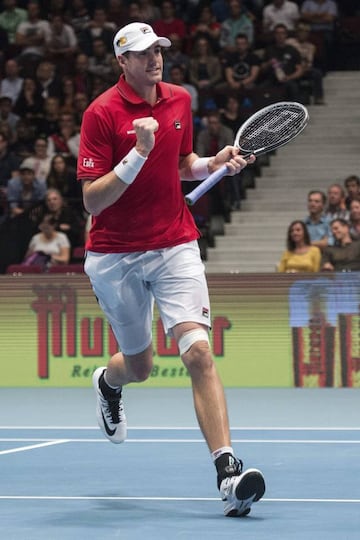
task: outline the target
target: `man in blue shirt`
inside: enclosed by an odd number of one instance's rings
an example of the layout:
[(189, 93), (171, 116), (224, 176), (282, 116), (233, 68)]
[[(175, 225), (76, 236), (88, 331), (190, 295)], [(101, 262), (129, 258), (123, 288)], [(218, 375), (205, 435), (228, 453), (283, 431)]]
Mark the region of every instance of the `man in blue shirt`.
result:
[(329, 222), (325, 215), (324, 210), (325, 212), (326, 197), (325, 193), (319, 190), (311, 190), (308, 194), (308, 207), (309, 215), (304, 220), (309, 232), (311, 243), (316, 246), (322, 249), (329, 245), (333, 245), (333, 240)]

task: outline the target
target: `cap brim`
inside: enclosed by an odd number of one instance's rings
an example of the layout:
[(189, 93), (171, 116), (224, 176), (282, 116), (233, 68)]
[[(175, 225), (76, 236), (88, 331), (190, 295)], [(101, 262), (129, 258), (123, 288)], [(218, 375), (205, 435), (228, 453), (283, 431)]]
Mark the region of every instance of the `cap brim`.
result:
[(130, 51), (138, 52), (143, 51), (147, 49), (156, 43), (163, 47), (169, 47), (171, 46), (171, 42), (168, 38), (164, 37), (157, 37), (150, 35), (145, 39), (143, 40), (142, 41), (141, 45), (135, 46), (128, 49)]

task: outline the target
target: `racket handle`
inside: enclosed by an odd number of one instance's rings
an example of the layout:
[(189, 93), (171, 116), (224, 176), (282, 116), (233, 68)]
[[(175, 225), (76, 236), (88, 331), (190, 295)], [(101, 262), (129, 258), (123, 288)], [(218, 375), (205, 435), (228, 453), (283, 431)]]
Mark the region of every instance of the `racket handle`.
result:
[(185, 200), (188, 205), (191, 206), (196, 203), (198, 199), (202, 196), (208, 191), (225, 176), (228, 171), (226, 164), (213, 173), (208, 177), (193, 190), (185, 196)]

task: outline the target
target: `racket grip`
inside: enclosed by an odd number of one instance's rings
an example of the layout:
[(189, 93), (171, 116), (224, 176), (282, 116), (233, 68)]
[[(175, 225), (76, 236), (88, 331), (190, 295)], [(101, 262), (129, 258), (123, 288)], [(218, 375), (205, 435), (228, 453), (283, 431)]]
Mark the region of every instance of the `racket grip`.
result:
[(191, 206), (196, 203), (198, 199), (202, 196), (208, 191), (225, 176), (228, 170), (225, 164), (213, 173), (208, 177), (193, 190), (185, 196), (185, 200), (188, 205)]

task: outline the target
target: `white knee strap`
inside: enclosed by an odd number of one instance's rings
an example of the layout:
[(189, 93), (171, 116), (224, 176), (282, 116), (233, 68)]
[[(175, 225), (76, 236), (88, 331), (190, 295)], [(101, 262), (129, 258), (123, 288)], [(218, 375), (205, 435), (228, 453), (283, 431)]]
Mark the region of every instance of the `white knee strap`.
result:
[(208, 333), (205, 329), (200, 328), (189, 331), (183, 334), (179, 340), (178, 345), (180, 356), (187, 352), (194, 343), (198, 341), (207, 341), (209, 344), (209, 338)]

